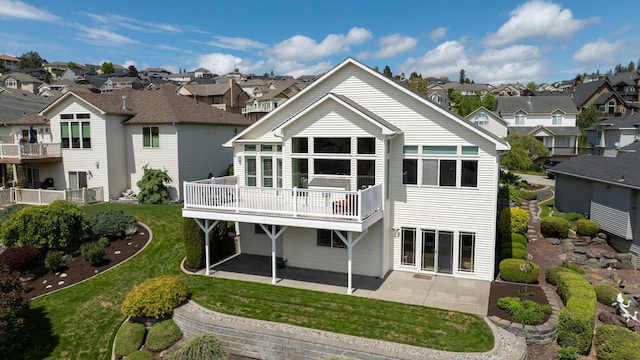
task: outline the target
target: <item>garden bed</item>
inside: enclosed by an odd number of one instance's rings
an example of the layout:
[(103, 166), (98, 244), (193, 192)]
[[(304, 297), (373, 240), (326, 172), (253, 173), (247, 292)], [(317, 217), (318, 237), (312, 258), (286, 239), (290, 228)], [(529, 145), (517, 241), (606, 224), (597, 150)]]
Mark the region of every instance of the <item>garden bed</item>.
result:
[[(488, 308), (488, 316), (496, 316), (502, 319), (512, 321), (512, 315), (505, 310), (498, 307), (498, 299), (505, 297), (518, 297), (518, 298), (530, 300), (542, 305), (549, 305), (549, 302), (544, 292), (540, 286), (536, 285), (527, 285), (526, 287), (529, 292), (531, 292), (531, 296), (525, 297), (520, 294), (520, 291), (524, 291), (526, 285), (520, 284), (494, 281), (491, 286)], [(545, 323), (551, 316), (550, 314), (545, 316), (541, 323)]]

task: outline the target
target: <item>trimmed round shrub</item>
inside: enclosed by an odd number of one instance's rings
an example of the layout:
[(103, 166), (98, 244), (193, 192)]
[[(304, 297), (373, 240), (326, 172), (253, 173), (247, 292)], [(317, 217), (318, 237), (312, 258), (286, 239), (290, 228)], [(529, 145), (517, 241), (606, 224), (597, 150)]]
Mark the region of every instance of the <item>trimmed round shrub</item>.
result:
[(563, 239), (567, 238), (570, 226), (570, 223), (565, 219), (560, 217), (552, 216), (541, 218), (540, 225), (540, 230), (542, 235), (546, 237), (552, 237), (556, 238)]
[(545, 278), (548, 283), (552, 285), (557, 286), (560, 279), (561, 274), (569, 272), (572, 272), (572, 270), (566, 268), (561, 266), (551, 266), (546, 269), (545, 274)]
[(154, 359), (153, 354), (150, 353), (145, 351), (139, 350), (137, 350), (127, 355), (126, 360), (152, 360)]
[(125, 214), (122, 210), (112, 209), (106, 209), (98, 212), (89, 219), (89, 224), (93, 233), (97, 237), (103, 237), (114, 238), (123, 236), (128, 228), (133, 228), (137, 230), (137, 220), (131, 215)]
[(191, 339), (179, 350), (167, 357), (168, 360), (222, 360), (227, 359), (227, 353), (222, 344), (215, 336), (205, 333)]
[(23, 245), (21, 246), (13, 246), (6, 249), (0, 255), (0, 264), (4, 264), (9, 269), (13, 271), (21, 271), (28, 268), (37, 260), (40, 255), (40, 251), (35, 247), (31, 245)]
[(534, 284), (538, 282), (538, 277), (540, 269), (538, 264), (529, 261), (530, 266), (530, 270), (526, 272), (520, 269), (526, 265), (522, 265), (526, 262), (524, 259), (505, 259), (500, 262), (499, 267), (500, 277), (505, 281), (521, 283)]
[(576, 221), (576, 231), (578, 235), (585, 236), (593, 237), (597, 234), (599, 230), (599, 226), (595, 222), (588, 219), (580, 219)]
[(503, 248), (500, 250), (499, 257), (501, 259), (523, 259), (527, 255), (527, 251), (524, 249), (520, 248), (506, 247), (508, 248)]
[(205, 235), (198, 224), (197, 224), (195, 219), (189, 218), (183, 218), (183, 236), (185, 243), (186, 256), (185, 261), (185, 266), (192, 269), (202, 269), (205, 265), (205, 247), (204, 243)]
[(503, 243), (517, 243), (521, 244), (526, 248), (528, 241), (526, 237), (523, 234), (513, 233), (511, 235), (507, 237), (503, 237), (502, 242)]
[(98, 245), (102, 246), (104, 248), (108, 247), (110, 244), (110, 240), (106, 237), (102, 237), (97, 241)]
[(97, 242), (86, 243), (82, 244), (80, 248), (80, 252), (84, 259), (91, 263), (94, 267), (95, 266), (99, 265), (102, 261), (105, 255), (105, 251), (104, 247)]
[(127, 321), (121, 327), (117, 334), (115, 341), (114, 353), (117, 358), (121, 358), (130, 354), (140, 349), (143, 344), (146, 331), (146, 328), (144, 324)]
[(146, 339), (145, 344), (148, 349), (155, 352), (167, 349), (181, 339), (183, 335), (180, 329), (173, 320), (169, 319), (154, 324), (149, 328)]
[(523, 234), (527, 232), (528, 226), (529, 218), (529, 213), (523, 209), (515, 208), (505, 208), (500, 212), (498, 222), (498, 230), (500, 234), (509, 234), (516, 233)]
[(574, 222), (581, 219), (584, 219), (584, 215), (580, 213), (574, 212), (568, 212), (570, 213), (559, 214), (558, 217), (560, 217), (570, 222)]
[(62, 254), (58, 251), (49, 251), (46, 255), (45, 257), (44, 264), (46, 268), (52, 271), (59, 269), (62, 264)]
[(171, 314), (173, 309), (185, 302), (188, 299), (189, 293), (188, 287), (182, 278), (177, 276), (163, 276), (148, 280), (137, 286), (127, 294), (121, 308), (121, 312), (126, 315), (133, 317), (148, 318), (159, 318)]
[[(622, 292), (615, 287), (611, 285), (607, 284), (594, 284), (593, 287), (596, 294), (597, 301), (602, 304), (612, 307), (615, 306), (612, 304), (616, 301), (617, 295)], [(627, 297), (623, 293), (623, 298), (626, 305)]]
[(598, 328), (596, 335), (596, 340), (598, 344), (596, 351), (597, 360), (617, 360), (621, 359), (630, 360), (640, 360), (640, 335), (630, 330), (623, 327), (612, 325), (604, 325)]

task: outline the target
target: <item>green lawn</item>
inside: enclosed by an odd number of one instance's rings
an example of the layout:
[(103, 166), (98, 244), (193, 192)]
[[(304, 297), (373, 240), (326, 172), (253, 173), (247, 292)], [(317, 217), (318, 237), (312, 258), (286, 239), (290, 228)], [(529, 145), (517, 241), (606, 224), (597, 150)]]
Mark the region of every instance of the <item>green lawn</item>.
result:
[[(492, 333), (482, 318), (473, 315), (336, 294), (330, 294), (270, 285), (184, 275), (191, 288), (193, 299), (204, 306), (225, 313), (386, 340), (451, 351), (486, 351), (492, 348), (494, 341)], [(124, 318), (119, 309), (127, 292), (144, 280), (162, 275), (180, 273), (179, 264), (184, 254), (181, 232), (181, 206), (156, 206), (109, 204), (100, 204), (83, 207), (84, 211), (90, 214), (105, 208), (117, 208), (133, 215), (152, 229), (154, 239), (145, 250), (129, 261), (89, 281), (33, 301), (27, 317), (27, 324), (15, 341), (0, 347), (0, 359), (109, 359), (113, 336)]]

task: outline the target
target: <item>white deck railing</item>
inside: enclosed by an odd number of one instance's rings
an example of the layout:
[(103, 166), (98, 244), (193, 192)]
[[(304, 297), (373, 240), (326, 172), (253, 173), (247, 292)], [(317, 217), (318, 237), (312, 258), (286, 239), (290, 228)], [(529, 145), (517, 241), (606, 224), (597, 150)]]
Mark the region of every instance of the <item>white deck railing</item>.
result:
[(260, 102), (260, 103), (248, 105), (244, 108), (242, 108), (242, 112), (243, 114), (253, 112), (269, 112), (275, 109), (276, 107), (273, 102)]
[(93, 188), (86, 188), (75, 190), (54, 190), (36, 189), (18, 188), (0, 189), (0, 205), (6, 205), (15, 203), (37, 205), (46, 205), (51, 203), (56, 200), (66, 200), (78, 205), (100, 202), (104, 201), (103, 190), (102, 186)]
[(12, 144), (0, 143), (0, 158), (35, 159), (51, 157), (62, 157), (61, 144), (59, 143), (26, 143)]
[(236, 177), (224, 177), (184, 183), (184, 208), (194, 210), (212, 210), (241, 213), (259, 214), (294, 217), (356, 221), (360, 222), (382, 209), (382, 186), (378, 184), (357, 192), (349, 191), (312, 190), (297, 188), (283, 188), (238, 186)]

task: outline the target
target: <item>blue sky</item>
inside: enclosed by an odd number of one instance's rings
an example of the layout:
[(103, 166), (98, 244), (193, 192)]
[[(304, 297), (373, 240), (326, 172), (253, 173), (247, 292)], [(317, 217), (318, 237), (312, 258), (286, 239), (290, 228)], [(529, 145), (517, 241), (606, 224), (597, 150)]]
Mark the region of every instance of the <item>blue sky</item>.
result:
[(577, 74), (609, 70), (619, 63), (625, 66), (640, 59), (640, 27), (634, 7), (628, 1), (610, 6), (600, 1), (505, 1), (398, 1), (388, 2), (324, 0), (320, 1), (165, 1), (36, 1), (0, 0), (0, 52), (18, 57), (28, 51), (37, 51), (45, 60), (95, 64), (109, 61), (122, 65), (134, 65), (140, 70), (149, 67), (164, 67), (174, 72), (204, 67), (217, 74), (229, 73), (237, 68), (243, 73), (290, 75), (295, 76), (323, 73), (347, 57), (353, 57), (372, 67), (389, 65), (394, 74), (417, 72), (425, 76), (445, 76), (457, 81), (461, 68), (475, 83), (541, 83), (573, 78)]

